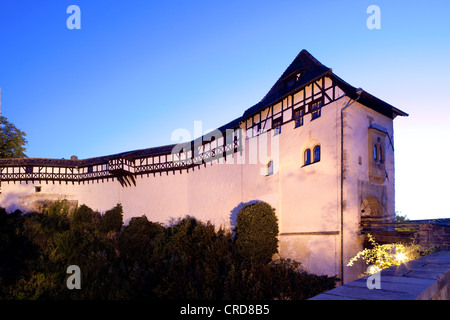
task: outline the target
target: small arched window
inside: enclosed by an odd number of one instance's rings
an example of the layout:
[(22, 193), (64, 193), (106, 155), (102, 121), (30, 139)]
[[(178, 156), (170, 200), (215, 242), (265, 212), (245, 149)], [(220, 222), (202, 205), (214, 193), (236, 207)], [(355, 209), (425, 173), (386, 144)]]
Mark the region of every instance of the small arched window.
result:
[(306, 149), (304, 153), (304, 165), (306, 165), (311, 163), (311, 151), (310, 149)]
[(376, 143), (373, 148), (373, 158), (376, 162), (378, 159), (378, 147)]
[(379, 155), (378, 155), (380, 163), (383, 163), (384, 161), (384, 149), (382, 145), (380, 145), (379, 148)]
[(316, 162), (320, 161), (320, 153), (321, 153), (320, 149), (320, 145), (318, 145), (314, 147), (313, 152), (313, 161)]
[(270, 160), (267, 165), (267, 175), (272, 175), (273, 173), (273, 162), (274, 161)]

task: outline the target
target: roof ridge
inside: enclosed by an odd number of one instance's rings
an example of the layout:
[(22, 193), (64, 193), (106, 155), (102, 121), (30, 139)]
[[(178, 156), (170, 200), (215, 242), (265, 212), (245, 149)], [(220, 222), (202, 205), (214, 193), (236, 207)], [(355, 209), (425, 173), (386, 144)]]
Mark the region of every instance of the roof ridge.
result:
[[(247, 116), (251, 113), (258, 112), (260, 109), (265, 107), (269, 104), (273, 103), (288, 92), (298, 88), (306, 83), (310, 80), (327, 72), (331, 71), (331, 69), (324, 65), (313, 56), (305, 49), (302, 49), (281, 75), (271, 88), (261, 100), (251, 108), (249, 108), (244, 112), (243, 117)], [(295, 73), (300, 72), (305, 76), (300, 76), (298, 81), (293, 87), (286, 88), (285, 83), (286, 78)]]

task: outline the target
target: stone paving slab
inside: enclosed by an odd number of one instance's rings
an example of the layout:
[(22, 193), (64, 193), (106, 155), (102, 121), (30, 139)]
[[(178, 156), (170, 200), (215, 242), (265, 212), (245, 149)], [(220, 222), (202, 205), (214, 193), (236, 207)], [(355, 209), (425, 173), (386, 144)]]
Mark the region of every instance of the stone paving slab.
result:
[(380, 282), (380, 289), (375, 288), (369, 289), (366, 281), (370, 278), (371, 283), (375, 283), (375, 277), (367, 276), (343, 285), (310, 299), (311, 300), (409, 300), (450, 299), (450, 251), (443, 251), (434, 254), (422, 257), (413, 261), (410, 261), (399, 266), (394, 266), (380, 271), (377, 275)]

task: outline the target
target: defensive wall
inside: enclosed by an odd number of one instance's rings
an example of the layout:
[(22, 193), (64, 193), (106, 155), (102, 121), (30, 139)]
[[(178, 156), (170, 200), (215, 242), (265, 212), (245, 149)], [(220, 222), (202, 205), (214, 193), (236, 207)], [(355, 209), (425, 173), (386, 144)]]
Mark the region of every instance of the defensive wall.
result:
[(87, 159), (0, 159), (0, 205), (9, 211), (17, 209), (34, 210), (47, 201), (65, 199), (79, 205), (84, 204), (102, 213), (119, 203), (123, 205), (125, 222), (135, 216), (145, 215), (152, 221), (166, 223), (172, 219), (190, 215), (204, 221), (211, 221), (215, 226), (233, 229), (238, 211), (245, 205), (257, 201), (265, 201), (275, 208), (279, 221), (280, 256), (300, 261), (307, 270), (313, 273), (344, 276), (348, 272), (348, 280), (361, 272), (345, 269), (344, 265), (362, 247), (362, 239), (358, 237), (359, 225), (362, 213), (389, 218), (395, 214), (393, 120), (396, 116), (406, 114), (362, 90), (358, 90), (335, 75), (303, 49), (260, 103), (244, 111), (243, 115), (208, 134), (189, 142)]

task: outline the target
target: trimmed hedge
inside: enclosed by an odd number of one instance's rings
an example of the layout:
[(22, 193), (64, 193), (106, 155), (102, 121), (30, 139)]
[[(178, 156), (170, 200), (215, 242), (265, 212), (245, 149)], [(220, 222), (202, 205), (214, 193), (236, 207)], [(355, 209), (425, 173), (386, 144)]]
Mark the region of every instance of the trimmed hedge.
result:
[(275, 213), (275, 209), (268, 204), (263, 202), (257, 202), (243, 207), (239, 212), (237, 216), (236, 241), (237, 250), (241, 257), (251, 263), (267, 263), (271, 261), (274, 254), (278, 252), (278, 241), (277, 237), (279, 232), (278, 225), (278, 219)]

